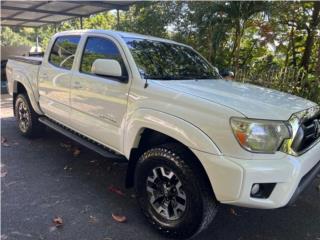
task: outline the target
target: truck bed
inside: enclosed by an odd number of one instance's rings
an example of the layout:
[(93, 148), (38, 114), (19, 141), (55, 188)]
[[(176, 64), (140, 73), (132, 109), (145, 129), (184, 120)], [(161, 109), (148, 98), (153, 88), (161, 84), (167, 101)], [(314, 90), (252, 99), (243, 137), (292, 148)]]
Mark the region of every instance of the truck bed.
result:
[(37, 89), (38, 81), (38, 74), (40, 67), (43, 58), (39, 57), (32, 57), (17, 56), (13, 57), (10, 57), (6, 66), (6, 71), (8, 83), (8, 91), (11, 96), (16, 87), (16, 83), (19, 82), (24, 85), (28, 92), (33, 95), (35, 100), (38, 101), (38, 87)]
[(42, 63), (42, 59), (44, 58), (40, 57), (32, 57), (18, 56), (14, 56), (9, 58), (10, 59), (17, 61), (23, 62), (35, 65), (40, 65)]

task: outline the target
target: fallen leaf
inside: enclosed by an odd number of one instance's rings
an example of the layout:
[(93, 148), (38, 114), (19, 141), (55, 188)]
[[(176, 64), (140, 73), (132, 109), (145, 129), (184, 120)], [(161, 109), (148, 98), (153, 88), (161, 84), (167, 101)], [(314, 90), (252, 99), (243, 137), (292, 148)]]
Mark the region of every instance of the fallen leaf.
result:
[(232, 208), (230, 208), (230, 213), (233, 215), (238, 216), (238, 215), (234, 209)]
[(10, 145), (8, 143), (7, 139), (5, 137), (1, 136), (1, 145), (5, 147), (9, 147)]
[(112, 186), (109, 186), (108, 190), (111, 192), (115, 193), (121, 196), (125, 196), (125, 194), (119, 189), (111, 185)]
[(3, 240), (7, 240), (8, 238), (8, 236), (4, 234), (2, 234), (0, 239)]
[(94, 216), (91, 215), (89, 216), (90, 220), (89, 218), (89, 223), (93, 223), (94, 224), (98, 222), (98, 219)]
[(53, 224), (54, 222), (55, 227), (61, 227), (63, 224), (63, 219), (62, 218), (58, 216), (59, 217), (55, 217), (53, 220)]
[(126, 217), (122, 215), (118, 215), (112, 214), (112, 217), (116, 222), (123, 223), (127, 221), (127, 218)]
[(0, 174), (1, 178), (6, 176), (7, 175), (7, 171), (5, 169), (5, 165), (1, 164)]
[(7, 171), (2, 171), (1, 169), (1, 178), (6, 176), (7, 175)]
[(76, 147), (73, 149), (73, 156), (75, 157), (79, 156), (80, 152), (80, 149)]

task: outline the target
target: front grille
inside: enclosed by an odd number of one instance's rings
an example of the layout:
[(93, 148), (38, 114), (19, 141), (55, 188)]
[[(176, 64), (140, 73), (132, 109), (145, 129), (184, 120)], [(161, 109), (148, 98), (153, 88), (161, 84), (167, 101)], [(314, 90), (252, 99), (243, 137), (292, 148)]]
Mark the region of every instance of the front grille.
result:
[(313, 117), (304, 121), (300, 126), (294, 139), (292, 144), (292, 148), (296, 153), (302, 152), (307, 149), (320, 138), (320, 114), (318, 114)]

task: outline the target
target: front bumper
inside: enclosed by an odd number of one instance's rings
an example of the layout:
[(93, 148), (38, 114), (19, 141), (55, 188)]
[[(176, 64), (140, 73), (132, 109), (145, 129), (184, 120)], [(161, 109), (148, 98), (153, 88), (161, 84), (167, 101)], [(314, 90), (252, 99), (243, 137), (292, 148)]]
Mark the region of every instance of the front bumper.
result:
[[(218, 156), (196, 151), (194, 151), (202, 163), (207, 173), (217, 200), (223, 203), (252, 208), (262, 208), (269, 209), (282, 207), (293, 202), (297, 197), (311, 182), (320, 170), (320, 142), (307, 152), (299, 156), (293, 156), (284, 154), (280, 159), (272, 160), (268, 159), (262, 160), (246, 160), (223, 156)], [(251, 187), (257, 183), (275, 183), (275, 186), (269, 197), (264, 199), (251, 197)]]
[(316, 177), (317, 175), (320, 171), (320, 160), (316, 165), (316, 166), (311, 169), (301, 180), (296, 190), (290, 200), (288, 204), (289, 205), (293, 204), (301, 193), (309, 186)]

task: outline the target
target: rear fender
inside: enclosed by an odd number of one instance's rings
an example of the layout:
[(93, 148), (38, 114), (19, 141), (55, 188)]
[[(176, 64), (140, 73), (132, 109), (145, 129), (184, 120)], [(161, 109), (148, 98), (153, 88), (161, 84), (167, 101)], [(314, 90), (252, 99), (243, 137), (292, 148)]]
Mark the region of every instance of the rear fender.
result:
[(19, 71), (14, 71), (12, 77), (13, 80), (12, 85), (12, 90), (10, 89), (9, 88), (9, 92), (16, 93), (18, 93), (18, 83), (22, 84), (24, 88), (25, 88), (32, 106), (35, 112), (39, 114), (39, 115), (43, 115), (43, 113), (40, 108), (38, 101), (38, 95), (36, 96), (30, 83), (30, 81), (26, 75)]

